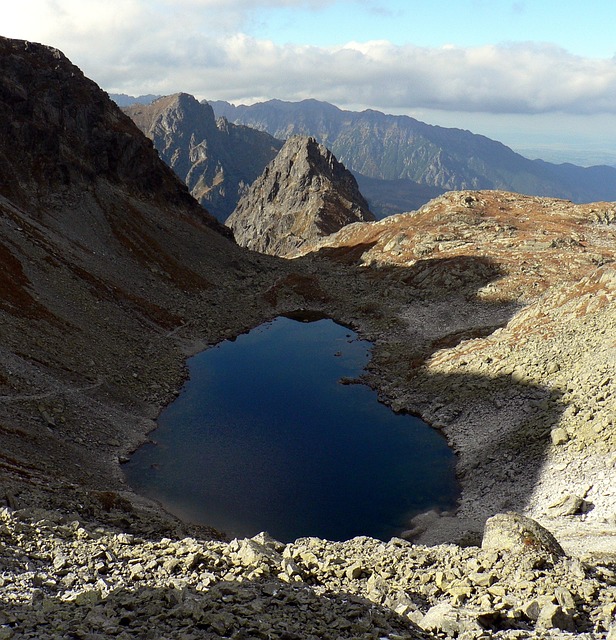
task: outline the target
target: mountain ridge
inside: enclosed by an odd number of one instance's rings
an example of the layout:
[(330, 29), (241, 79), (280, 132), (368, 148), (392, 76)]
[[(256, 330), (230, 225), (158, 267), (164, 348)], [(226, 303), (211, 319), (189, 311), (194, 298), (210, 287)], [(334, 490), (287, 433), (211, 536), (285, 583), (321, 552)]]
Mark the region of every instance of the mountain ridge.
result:
[(153, 142), (161, 157), (187, 185), (193, 196), (222, 222), (231, 214), (240, 198), (282, 146), (282, 142), (263, 132), (244, 126), (230, 123), (223, 117), (216, 118), (213, 109), (206, 103), (201, 103), (185, 92), (159, 98), (147, 105), (137, 104), (122, 109)]
[(265, 131), (278, 138), (285, 138), (295, 133), (314, 136), (328, 148), (351, 170), (367, 177), (391, 180), (406, 178), (422, 184), (449, 190), (472, 189), (501, 189), (529, 195), (566, 198), (576, 202), (586, 202), (616, 199), (616, 169), (609, 167), (578, 167), (572, 164), (558, 165), (524, 158), (502, 143), (466, 130), (429, 125), (408, 116), (388, 115), (375, 110), (346, 111), (328, 103), (310, 99), (299, 102), (273, 100), (248, 106), (244, 105), (235, 106), (223, 101), (210, 102), (217, 114), (225, 116), (229, 121), (243, 124)]
[(226, 223), (232, 230), (238, 244), (256, 251), (283, 256), (307, 243), (335, 232), (348, 224), (361, 221), (374, 221), (374, 217), (359, 190), (355, 178), (334, 156), (328, 149), (311, 137), (291, 136), (242, 198)]
[(119, 107), (123, 107), (130, 106), (137, 103), (140, 104), (149, 104), (162, 96), (158, 94), (147, 94), (136, 96), (120, 93), (121, 94), (114, 93), (110, 93), (109, 96)]

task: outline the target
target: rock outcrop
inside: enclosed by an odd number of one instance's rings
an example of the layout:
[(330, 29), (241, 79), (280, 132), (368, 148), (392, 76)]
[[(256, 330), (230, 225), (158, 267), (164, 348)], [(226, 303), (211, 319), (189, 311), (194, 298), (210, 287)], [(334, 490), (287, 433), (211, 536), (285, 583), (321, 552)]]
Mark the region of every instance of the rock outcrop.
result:
[[(196, 220), (225, 234), (224, 227), (216, 222), (204, 209), (197, 206), (185, 187), (159, 159), (151, 144), (140, 135), (134, 125), (107, 97), (94, 82), (88, 79), (57, 50), (32, 43), (2, 39), (2, 72), (1, 115), (5, 124), (0, 133), (0, 183), (2, 196), (24, 207), (37, 206), (41, 211), (67, 205), (60, 198), (81, 191), (92, 193), (106, 185), (162, 205), (184, 208)], [(49, 193), (58, 194), (49, 202)], [(71, 231), (71, 224), (66, 224), (67, 233)]]
[(331, 152), (313, 138), (295, 135), (287, 141), (279, 153), (242, 198), (226, 223), (232, 230), (238, 244), (256, 251), (273, 255), (284, 256), (305, 244), (332, 233), (353, 222), (374, 220), (367, 203), (359, 191), (355, 178), (336, 159)]
[(135, 104), (125, 107), (124, 111), (153, 142), (161, 157), (187, 185), (193, 197), (206, 207), (222, 222), (231, 214), (240, 198), (281, 148), (283, 143), (264, 132), (227, 122), (225, 118), (215, 118), (212, 108), (206, 103), (200, 103), (191, 95), (181, 93), (160, 98), (148, 104)]
[(524, 555), (543, 556), (554, 558), (564, 557), (565, 553), (560, 545), (550, 532), (533, 520), (516, 513), (507, 513), (494, 515), (486, 521), (482, 542), (482, 549), (487, 550), (505, 551)]

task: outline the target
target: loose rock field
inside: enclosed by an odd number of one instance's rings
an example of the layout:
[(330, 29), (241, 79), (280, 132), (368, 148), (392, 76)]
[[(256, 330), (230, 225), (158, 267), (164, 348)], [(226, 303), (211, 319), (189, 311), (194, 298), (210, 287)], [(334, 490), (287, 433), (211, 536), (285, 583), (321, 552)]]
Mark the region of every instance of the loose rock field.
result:
[(139, 537), (103, 526), (93, 527), (69, 514), (32, 509), (19, 511), (0, 509), (0, 639), (88, 638), (176, 638), (184, 640), (203, 638), (323, 639), (328, 638), (420, 638), (434, 636), (526, 638), (564, 636), (573, 633), (595, 638), (613, 637), (616, 627), (616, 563), (586, 563), (566, 557), (535, 533), (532, 523), (523, 522), (527, 548), (510, 547), (500, 527), (486, 549), (448, 545), (418, 547), (396, 537), (387, 543), (362, 537), (341, 543), (306, 537), (286, 546), (263, 533), (250, 539), (227, 542), (189, 538)]

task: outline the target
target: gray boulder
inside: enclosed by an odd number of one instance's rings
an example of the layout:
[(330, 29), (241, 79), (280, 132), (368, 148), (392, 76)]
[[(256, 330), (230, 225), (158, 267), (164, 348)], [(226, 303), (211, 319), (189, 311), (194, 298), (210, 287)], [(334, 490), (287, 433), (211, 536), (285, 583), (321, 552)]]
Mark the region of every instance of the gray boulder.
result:
[(513, 512), (502, 514), (497, 514), (486, 521), (482, 543), (482, 549), (496, 551), (508, 551), (514, 553), (522, 553), (535, 555), (550, 556), (554, 558), (564, 557), (565, 553), (561, 546), (551, 533), (535, 521), (529, 518)]

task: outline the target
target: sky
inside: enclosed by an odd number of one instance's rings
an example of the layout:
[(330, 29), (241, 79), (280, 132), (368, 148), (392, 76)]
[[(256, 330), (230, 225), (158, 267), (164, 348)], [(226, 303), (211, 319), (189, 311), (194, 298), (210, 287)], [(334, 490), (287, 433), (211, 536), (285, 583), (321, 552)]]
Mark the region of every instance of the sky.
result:
[(57, 47), (108, 93), (167, 94), (183, 91), (204, 99), (248, 104), (266, 99), (299, 100), (312, 97), (352, 110), (370, 109), (412, 116), (430, 124), (466, 129), (499, 140), (530, 157), (587, 164), (605, 162), (616, 165), (616, 38), (612, 37), (616, 16), (615, 0), (401, 0), (20, 0), (2, 8), (0, 35), (39, 42)]

